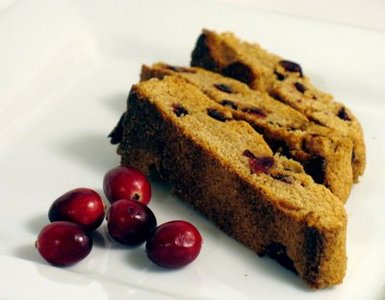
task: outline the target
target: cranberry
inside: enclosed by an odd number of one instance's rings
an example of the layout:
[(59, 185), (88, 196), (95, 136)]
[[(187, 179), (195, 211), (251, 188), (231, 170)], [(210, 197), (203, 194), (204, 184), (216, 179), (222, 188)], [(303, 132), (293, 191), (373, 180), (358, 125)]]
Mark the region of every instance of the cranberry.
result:
[(233, 93), (233, 92), (232, 88), (228, 85), (221, 83), (217, 83), (219, 84), (214, 84), (214, 87), (223, 92), (228, 93)]
[(282, 74), (276, 71), (274, 71), (274, 73), (276, 76), (276, 77), (279, 81), (283, 81), (285, 78), (286, 77)]
[(291, 72), (298, 72), (300, 75), (300, 77), (303, 77), (303, 73), (300, 65), (297, 63), (290, 61), (286, 60), (283, 60), (279, 61), (279, 63), (286, 71)]
[(105, 174), (103, 182), (103, 186), (104, 192), (110, 203), (114, 202), (121, 199), (130, 199), (139, 201), (146, 205), (150, 202), (151, 196), (151, 187), (149, 182), (145, 175), (138, 170), (132, 167), (128, 166), (121, 166), (112, 169)]
[(337, 114), (338, 117), (343, 120), (347, 121), (351, 121), (351, 119), (348, 113), (347, 112), (345, 107), (341, 107)]
[(165, 68), (175, 72), (182, 73), (196, 73), (196, 71), (194, 69), (190, 68), (183, 67), (177, 66), (166, 65)]
[(301, 83), (300, 82), (296, 82), (295, 81), (294, 86), (300, 93), (304, 93), (306, 91), (306, 87)]
[(90, 252), (92, 248), (92, 240), (85, 232), (81, 226), (70, 222), (62, 221), (57, 221), (47, 225), (40, 231), (35, 245), (41, 256), (51, 264), (61, 266), (65, 266), (73, 264), (85, 258)]
[(160, 266), (168, 268), (176, 268), (184, 266), (195, 260), (200, 251), (202, 243), (202, 238), (199, 232), (194, 225), (185, 221), (177, 220), (173, 221), (167, 222), (157, 227), (151, 234), (146, 243), (146, 249), (147, 255), (151, 261)]
[(293, 177), (289, 176), (290, 175), (280, 174), (272, 174), (271, 177), (275, 179), (285, 183), (290, 184), (294, 183), (294, 181)]
[(238, 108), (237, 104), (230, 100), (225, 99), (220, 102), (221, 105), (230, 107), (235, 110), (239, 109)]
[(172, 105), (173, 111), (178, 117), (183, 116), (188, 114), (188, 112), (182, 105), (178, 104), (174, 104)]
[(83, 227), (87, 231), (95, 230), (103, 221), (105, 214), (105, 209), (103, 201), (98, 193), (88, 188), (78, 188), (65, 193), (53, 202), (49, 210), (48, 217), (51, 222), (58, 221), (69, 221), (77, 224)]
[(209, 116), (219, 121), (224, 122), (228, 120), (229, 120), (225, 115), (224, 113), (213, 108), (209, 108), (208, 110), (207, 108), (207, 112)]
[(247, 150), (243, 151), (243, 156), (249, 158), (249, 164), (250, 172), (253, 174), (263, 173), (267, 173), (269, 170), (274, 164), (274, 159), (275, 158), (266, 156), (262, 157), (256, 157), (251, 151)]
[(142, 203), (134, 200), (122, 199), (113, 203), (107, 213), (107, 220), (108, 230), (111, 237), (120, 243), (133, 246), (138, 245), (144, 242), (152, 231), (154, 230), (157, 224), (156, 218), (151, 209)]
[(256, 107), (249, 107), (242, 109), (243, 112), (253, 115), (260, 118), (265, 118), (267, 116), (265, 112), (261, 109)]

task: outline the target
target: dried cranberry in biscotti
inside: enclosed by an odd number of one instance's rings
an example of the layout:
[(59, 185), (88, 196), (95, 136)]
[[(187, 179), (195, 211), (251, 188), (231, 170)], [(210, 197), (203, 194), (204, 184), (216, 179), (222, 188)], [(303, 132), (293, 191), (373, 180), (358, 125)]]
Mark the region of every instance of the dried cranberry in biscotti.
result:
[(303, 76), (302, 69), (300, 65), (297, 63), (291, 61), (285, 60), (281, 60), (279, 63), (286, 71), (291, 72), (297, 72), (299, 73), (302, 78)]
[(251, 174), (266, 173), (268, 172), (270, 168), (274, 165), (274, 159), (275, 158), (266, 156), (262, 157), (256, 157), (250, 150), (246, 150), (243, 152), (243, 156), (247, 157), (249, 160), (249, 166)]
[(218, 120), (219, 121), (224, 122), (230, 119), (224, 114), (224, 113), (213, 108), (208, 108), (207, 111), (208, 115), (214, 119)]
[(225, 99), (220, 102), (221, 105), (229, 107), (235, 110), (239, 109), (238, 108), (237, 104), (234, 102), (230, 100)]
[(214, 87), (223, 92), (228, 93), (233, 93), (233, 89), (229, 85), (221, 83), (217, 83), (219, 84), (214, 84)]
[(187, 109), (182, 106), (182, 105), (176, 103), (172, 105), (173, 112), (179, 117), (183, 116), (188, 114), (188, 113)]
[(304, 93), (306, 91), (306, 87), (301, 83), (299, 82), (295, 82), (294, 85), (298, 92), (299, 91), (300, 93)]
[(254, 107), (246, 107), (248, 108), (243, 108), (242, 111), (249, 114), (253, 115), (260, 118), (265, 118), (267, 115), (265, 111), (260, 108)]

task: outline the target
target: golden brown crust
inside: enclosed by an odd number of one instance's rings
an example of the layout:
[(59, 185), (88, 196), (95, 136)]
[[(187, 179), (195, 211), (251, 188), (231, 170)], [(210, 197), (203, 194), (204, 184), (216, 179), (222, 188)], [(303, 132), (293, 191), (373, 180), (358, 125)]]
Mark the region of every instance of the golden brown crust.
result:
[(317, 183), (322, 183), (327, 187), (338, 197), (345, 202), (349, 196), (353, 182), (353, 177), (351, 165), (352, 144), (350, 138), (344, 136), (333, 130), (310, 121), (305, 115), (290, 107), (270, 97), (267, 93), (254, 91), (245, 84), (233, 79), (199, 68), (188, 68), (158, 63), (151, 66), (142, 66), (141, 80), (146, 80), (153, 77), (161, 78), (167, 75), (177, 76), (196, 86), (211, 99), (232, 111), (232, 115), (235, 119), (248, 121), (256, 131), (262, 134), (274, 152), (278, 152), (300, 162)]
[(366, 158), (365, 147), (362, 129), (358, 121), (351, 111), (340, 103), (334, 101), (333, 97), (329, 94), (322, 92), (313, 86), (308, 78), (304, 75), (300, 66), (296, 63), (284, 59), (263, 49), (259, 45), (241, 41), (231, 33), (227, 32), (219, 34), (208, 30), (203, 30), (192, 53), (192, 66), (202, 67), (234, 78), (244, 82), (253, 89), (266, 92), (278, 100), (305, 114), (309, 119), (322, 125), (338, 131), (343, 135), (351, 139), (353, 146), (352, 162), (353, 178), (354, 182), (358, 181), (359, 176), (363, 174), (365, 168)]
[(316, 183), (306, 174), (298, 163), (273, 153), (262, 137), (246, 122), (232, 119), (231, 110), (212, 101), (196, 87), (177, 77), (166, 77), (162, 80), (154, 79), (137, 84), (133, 87), (129, 96), (127, 113), (123, 121), (123, 134), (119, 149), (123, 165), (133, 165), (146, 172), (152, 169), (156, 170), (161, 178), (170, 182), (178, 196), (190, 203), (230, 235), (253, 249), (261, 255), (268, 254), (285, 264), (291, 264), (301, 278), (313, 288), (321, 288), (342, 282), (346, 267), (345, 235), (346, 225), (346, 214), (342, 203), (328, 189)]

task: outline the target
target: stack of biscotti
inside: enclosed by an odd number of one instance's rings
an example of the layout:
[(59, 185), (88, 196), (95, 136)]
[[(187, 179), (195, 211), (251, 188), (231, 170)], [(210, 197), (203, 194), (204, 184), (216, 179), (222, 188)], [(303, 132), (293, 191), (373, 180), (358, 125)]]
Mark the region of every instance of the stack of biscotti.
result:
[(352, 143), (350, 138), (342, 135), (334, 130), (310, 121), (305, 115), (289, 106), (282, 103), (271, 97), (267, 93), (251, 90), (246, 84), (200, 68), (186, 68), (159, 63), (151, 66), (143, 66), (140, 80), (146, 80), (153, 77), (161, 78), (167, 75), (177, 76), (196, 86), (210, 98), (221, 105), (229, 108), (236, 119), (248, 121), (256, 131), (262, 134), (272, 150), (300, 162), (308, 174), (312, 176), (314, 181), (322, 184), (329, 188), (335, 195), (345, 202), (349, 195), (353, 184), (352, 163)]
[(290, 106), (304, 114), (312, 121), (329, 128), (333, 129), (350, 138), (353, 144), (352, 161), (353, 179), (356, 183), (364, 171), (365, 167), (365, 147), (362, 130), (358, 121), (351, 111), (344, 105), (335, 101), (331, 95), (323, 92), (314, 87), (308, 78), (304, 74), (299, 64), (283, 59), (279, 56), (268, 52), (262, 48), (258, 44), (242, 41), (233, 34), (228, 32), (219, 34), (208, 30), (204, 30), (199, 37), (192, 55), (191, 65), (205, 68), (239, 80), (245, 83), (253, 89), (268, 93), (277, 100)]
[(222, 105), (213, 100), (197, 86), (178, 76), (169, 75), (161, 79), (154, 78), (137, 84), (132, 87), (128, 100), (128, 109), (112, 134), (114, 142), (119, 143), (118, 152), (121, 156), (123, 165), (132, 165), (147, 173), (154, 170), (174, 187), (176, 195), (191, 204), (215, 223), (224, 231), (261, 255), (269, 255), (290, 269), (294, 270), (311, 288), (320, 288), (340, 283), (344, 277), (346, 266), (345, 240), (346, 236), (346, 215), (343, 203), (324, 186), (316, 183), (303, 169), (299, 163), (273, 152), (262, 135), (253, 128), (249, 122), (243, 121), (229, 105)]
[(350, 110), (313, 86), (298, 64), (269, 53), (257, 45), (241, 41), (230, 33), (219, 34), (204, 29), (192, 54), (192, 67), (181, 67), (160, 63), (142, 67), (141, 82), (132, 87), (128, 100), (127, 110), (111, 134), (111, 142), (117, 143), (122, 165), (133, 165), (147, 174), (154, 170), (163, 180), (171, 183), (177, 196), (190, 203), (228, 234), (262, 255), (268, 255), (295, 272), (312, 288), (322, 288), (342, 282), (346, 267), (346, 215), (343, 205), (349, 195), (352, 185), (365, 170), (365, 149), (362, 130), (358, 121)]

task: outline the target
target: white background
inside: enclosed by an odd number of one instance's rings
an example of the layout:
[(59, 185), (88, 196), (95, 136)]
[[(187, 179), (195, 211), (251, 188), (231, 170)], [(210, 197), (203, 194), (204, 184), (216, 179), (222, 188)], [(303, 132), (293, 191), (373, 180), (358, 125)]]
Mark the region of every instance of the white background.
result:
[[(0, 2), (0, 271), (0, 300), (39, 299), (126, 299), (131, 296), (137, 299), (263, 299), (308, 300), (351, 299), (385, 300), (385, 294), (385, 200), (385, 143), (383, 130), (385, 126), (385, 39), (380, 16), (384, 11), (381, 1), (310, 1), (279, 2), (275, 1), (236, 1), (237, 5), (201, 0), (21, 0)], [(40, 258), (33, 245), (39, 231), (47, 222), (47, 210), (54, 199), (71, 188), (87, 186), (101, 192), (101, 181), (105, 172), (118, 163), (118, 157), (106, 137), (124, 110), (127, 95), (131, 85), (137, 81), (141, 64), (160, 60), (175, 64), (188, 64), (190, 51), (202, 27), (233, 31), (242, 38), (259, 42), (269, 50), (300, 62), (306, 73), (320, 89), (330, 92), (352, 109), (363, 125), (368, 151), (367, 169), (360, 183), (355, 185), (346, 207), (349, 218), (347, 240), (348, 268), (344, 283), (337, 287), (315, 292), (311, 291), (295, 276), (268, 259), (259, 259), (255, 253), (226, 236), (205, 219), (171, 195), (166, 186), (154, 182), (154, 197), (150, 204), (160, 223), (171, 219), (180, 218), (193, 222), (200, 230), (205, 240), (200, 256), (193, 264), (182, 270), (168, 272), (155, 267), (148, 262), (141, 247), (129, 250), (110, 241), (104, 227), (100, 228), (93, 251), (84, 261), (72, 267), (63, 269), (51, 267)], [(279, 10), (279, 14), (266, 12)]]
[(377, 30), (385, 31), (385, 0), (297, 0), (214, 0), (216, 1), (229, 3), (272, 11), (287, 14), (335, 23)]
[[(241, 6), (251, 7), (276, 12), (319, 20), (371, 29), (385, 31), (385, 0), (208, 0), (223, 3), (229, 3)], [(18, 0), (0, 0), (0, 12), (7, 7)]]

